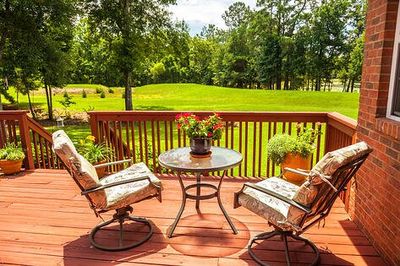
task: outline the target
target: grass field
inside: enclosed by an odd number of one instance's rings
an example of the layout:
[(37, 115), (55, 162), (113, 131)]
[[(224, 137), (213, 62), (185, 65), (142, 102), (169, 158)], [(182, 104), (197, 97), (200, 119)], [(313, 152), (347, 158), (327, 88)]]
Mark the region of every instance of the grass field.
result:
[[(301, 91), (277, 91), (246, 89), (239, 89), (193, 84), (155, 84), (135, 88), (133, 94), (133, 99), (134, 109), (139, 110), (194, 110), (229, 111), (335, 111), (353, 118), (357, 118), (359, 93), (323, 92)], [(69, 107), (70, 111), (82, 112), (89, 109), (100, 110), (124, 110), (124, 100), (122, 97), (123, 88), (113, 88), (114, 93), (108, 93), (108, 88), (102, 85), (72, 84), (65, 88), (72, 97), (76, 104)], [(32, 95), (32, 101), (37, 105), (41, 106), (44, 110), (46, 106), (46, 98), (43, 90), (37, 90)], [(63, 108), (59, 102), (62, 98), (64, 89), (57, 89), (53, 98), (53, 102), (54, 108)], [(103, 88), (106, 94), (106, 98), (100, 98), (99, 94), (95, 94), (95, 88)], [(27, 97), (20, 95), (19, 100), (21, 106), (26, 107)], [(87, 98), (82, 98), (81, 94), (84, 88), (87, 93)], [(16, 94), (12, 90), (11, 94)]]
[[(157, 84), (134, 88), (133, 101), (135, 110), (160, 110), (193, 111), (199, 110), (212, 111), (286, 111), (290, 112), (301, 111), (336, 111), (352, 118), (357, 118), (359, 93), (323, 92), (299, 91), (277, 91), (240, 89), (192, 84)], [(55, 89), (53, 99), (54, 108), (62, 109), (62, 105), (58, 102), (63, 98), (64, 89), (68, 92), (76, 103), (68, 109), (73, 112), (83, 112), (87, 110), (124, 110), (123, 88), (112, 88), (115, 93), (109, 93), (109, 88), (101, 85), (81, 84), (71, 84), (62, 89)], [(87, 123), (79, 125), (70, 125), (63, 128), (75, 143), (80, 139), (84, 138), (91, 133)], [(46, 111), (46, 98), (43, 90), (37, 90), (31, 96), (34, 103)], [(27, 107), (27, 97), (19, 95), (19, 101), (22, 107)], [(106, 93), (106, 97), (102, 99), (95, 89), (101, 89)], [(251, 150), (254, 135), (250, 134), (249, 141), (249, 149)], [(51, 133), (58, 129), (55, 125), (47, 128)], [(263, 139), (267, 139), (267, 131), (263, 130)], [(82, 98), (83, 88), (87, 94), (87, 98)], [(262, 166), (262, 173), (266, 170), (265, 162)], [(266, 152), (264, 148), (262, 158), (266, 157)], [(278, 132), (282, 129), (278, 125)], [(253, 155), (249, 154), (249, 161)], [(322, 152), (324, 143), (322, 145)]]

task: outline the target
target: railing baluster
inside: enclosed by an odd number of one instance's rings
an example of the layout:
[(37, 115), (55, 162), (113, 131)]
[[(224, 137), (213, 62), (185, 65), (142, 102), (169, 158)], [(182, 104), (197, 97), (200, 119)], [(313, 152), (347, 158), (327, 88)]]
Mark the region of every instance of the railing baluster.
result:
[(247, 170), (248, 160), (247, 162), (248, 154), (248, 121), (246, 121), (245, 124), (245, 146), (244, 163), (244, 174), (247, 178)]
[[(142, 131), (142, 121), (138, 121), (139, 129), (138, 135), (139, 137), (139, 147), (140, 161), (144, 162), (143, 161), (143, 145), (142, 134), (143, 136)], [(145, 124), (145, 121), (144, 122)]]
[(259, 146), (258, 151), (259, 155), (258, 160), (258, 177), (261, 177), (262, 175), (261, 171), (262, 165), (262, 138), (262, 123), (260, 120), (259, 125)]
[(144, 121), (143, 125), (144, 135), (144, 145), (145, 161), (146, 165), (149, 165), (148, 147), (148, 138), (147, 125), (147, 121)]
[(255, 177), (256, 177), (256, 151), (257, 145), (256, 147), (257, 137), (257, 122), (254, 121), (253, 124), (253, 147), (252, 158), (253, 156), (252, 165), (252, 176)]
[(156, 164), (156, 153), (155, 151), (156, 147), (155, 138), (155, 134), (154, 130), (155, 130), (154, 124), (154, 120), (151, 120), (151, 131), (152, 147), (152, 156), (153, 168), (153, 172), (156, 172), (157, 167)]
[[(239, 152), (242, 153), (242, 133), (243, 125), (242, 127), (243, 122), (241, 120), (239, 123)], [(243, 176), (242, 169), (242, 164), (243, 164), (242, 162), (239, 166), (239, 176), (241, 177)]]
[(132, 153), (133, 163), (134, 163), (138, 162), (136, 160), (136, 145), (135, 128), (135, 121), (132, 121), (131, 124), (131, 131), (132, 147)]
[(129, 121), (125, 121), (125, 125), (126, 141), (126, 146), (125, 144), (127, 151), (126, 157), (128, 158), (131, 158), (132, 156), (130, 145), (130, 137), (129, 126), (130, 122)]

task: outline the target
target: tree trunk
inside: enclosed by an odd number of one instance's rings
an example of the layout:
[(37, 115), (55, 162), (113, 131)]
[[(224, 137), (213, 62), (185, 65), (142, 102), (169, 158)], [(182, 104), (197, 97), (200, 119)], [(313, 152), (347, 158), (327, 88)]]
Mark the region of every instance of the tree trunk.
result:
[(29, 107), (30, 110), (33, 118), (36, 119), (36, 117), (32, 104), (29, 89), (27, 92)]
[(3, 110), (2, 97), (1, 91), (0, 93), (0, 110)]
[(288, 74), (285, 75), (284, 86), (284, 90), (288, 90), (289, 88), (289, 78)]
[(46, 96), (48, 111), (48, 116), (49, 120), (53, 120), (53, 115), (52, 102), (51, 87), (45, 83), (45, 88)]
[(352, 94), (354, 92), (354, 88), (355, 80), (356, 79), (352, 78), (351, 83), (351, 90), (350, 90)]
[(318, 76), (315, 83), (315, 91), (320, 91), (321, 89), (321, 77)]
[(350, 91), (351, 81), (352, 80), (349, 80), (347, 86), (346, 92), (349, 92)]
[(346, 90), (347, 79), (348, 78), (344, 79), (342, 92), (345, 92)]
[(127, 71), (126, 70), (124, 74), (125, 78), (125, 110), (133, 110), (132, 99), (132, 92), (130, 84), (130, 73)]

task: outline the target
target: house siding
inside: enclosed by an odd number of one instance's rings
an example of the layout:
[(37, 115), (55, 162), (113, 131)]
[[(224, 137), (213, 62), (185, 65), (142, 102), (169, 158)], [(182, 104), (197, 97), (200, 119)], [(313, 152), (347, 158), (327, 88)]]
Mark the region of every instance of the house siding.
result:
[(393, 265), (400, 265), (400, 175), (400, 122), (386, 118), (394, 41), (398, 8), (399, 1), (375, 0), (369, 0), (366, 22), (366, 29), (363, 70), (360, 94), (360, 103), (357, 133), (357, 139), (366, 141), (374, 150), (357, 175), (351, 189), (350, 204), (349, 212), (353, 219), (364, 232), (388, 264)]

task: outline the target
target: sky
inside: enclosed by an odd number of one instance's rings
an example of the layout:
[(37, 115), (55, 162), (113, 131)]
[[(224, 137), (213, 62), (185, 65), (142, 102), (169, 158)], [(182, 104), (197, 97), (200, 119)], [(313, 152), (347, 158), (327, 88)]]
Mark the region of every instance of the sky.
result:
[[(177, 4), (169, 7), (169, 9), (172, 13), (175, 18), (179, 20), (184, 20), (189, 26), (191, 30), (190, 32), (192, 36), (193, 35), (200, 33), (203, 26), (210, 24), (214, 24), (218, 27), (223, 29), (227, 28), (226, 27), (223, 20), (221, 16), (228, 8), (232, 3), (237, 2), (237, 0), (177, 0)], [(256, 0), (240, 0), (253, 8), (254, 8), (256, 4)]]

